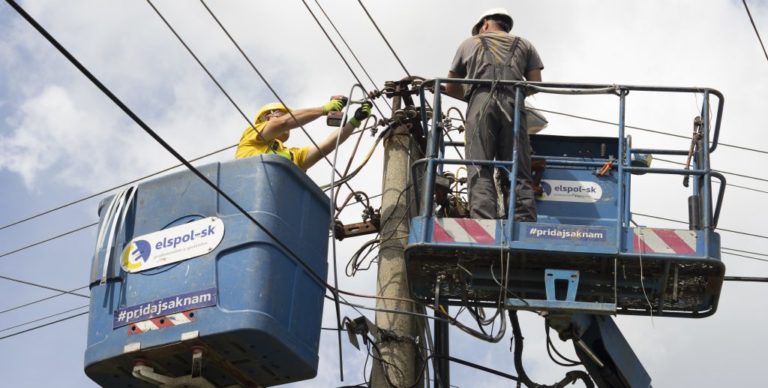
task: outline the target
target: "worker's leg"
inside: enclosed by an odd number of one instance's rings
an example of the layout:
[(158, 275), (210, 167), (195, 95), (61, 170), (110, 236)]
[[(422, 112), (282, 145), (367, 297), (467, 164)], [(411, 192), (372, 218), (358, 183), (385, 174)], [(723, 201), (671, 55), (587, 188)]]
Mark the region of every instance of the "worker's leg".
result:
[[(471, 160), (493, 160), (495, 152), (495, 140), (493, 117), (490, 113), (495, 111), (493, 101), (489, 100), (490, 93), (482, 90), (476, 90), (469, 102), (465, 126), (466, 128), (465, 137), (466, 159)], [(497, 217), (497, 199), (493, 173), (493, 168), (489, 166), (467, 165), (470, 217), (477, 218), (491, 219)]]
[(521, 115), (521, 127), (516, 141), (518, 141), (518, 168), (515, 189), (516, 194), (515, 213), (515, 220), (521, 221), (536, 222), (537, 216), (535, 198), (532, 182), (531, 157), (531, 149), (529, 137), (527, 131), (526, 114)]
[[(509, 96), (499, 96), (500, 106), (504, 107), (509, 116), (504, 116), (504, 129), (499, 132), (499, 140), (497, 144), (498, 160), (512, 160), (514, 143), (518, 143), (517, 170), (515, 189), (516, 196), (515, 207), (515, 221), (536, 221), (536, 206), (532, 183), (531, 162), (531, 149), (527, 132), (526, 113), (521, 112), (520, 126), (517, 138), (514, 138), (513, 128), (514, 108), (513, 99)], [(501, 191), (504, 195), (504, 215), (509, 207), (509, 190), (510, 186), (509, 171), (502, 171), (500, 178), (502, 185)]]

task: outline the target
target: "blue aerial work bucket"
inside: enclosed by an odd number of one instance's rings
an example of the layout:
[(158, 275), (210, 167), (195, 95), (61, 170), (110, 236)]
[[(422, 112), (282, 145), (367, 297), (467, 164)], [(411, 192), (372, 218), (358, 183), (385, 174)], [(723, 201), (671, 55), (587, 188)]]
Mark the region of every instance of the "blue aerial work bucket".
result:
[(169, 377), (196, 376), (215, 386), (243, 385), (249, 386), (282, 384), (314, 377), (317, 372), (319, 342), (325, 287), (321, 280), (327, 275), (327, 242), (329, 222), (329, 200), (309, 178), (285, 158), (273, 154), (209, 165), (199, 168), (203, 173), (296, 254), (317, 276), (313, 275), (260, 228), (191, 172), (184, 171), (146, 182), (101, 203), (99, 240), (92, 264), (88, 343), (85, 355), (85, 373), (99, 385), (113, 387), (138, 387), (151, 385), (133, 376), (137, 366), (148, 367), (156, 374)]

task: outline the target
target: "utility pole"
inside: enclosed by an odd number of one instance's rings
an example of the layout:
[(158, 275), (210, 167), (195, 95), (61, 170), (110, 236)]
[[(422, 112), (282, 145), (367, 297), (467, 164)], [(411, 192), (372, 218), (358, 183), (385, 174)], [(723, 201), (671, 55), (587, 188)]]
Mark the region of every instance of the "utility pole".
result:
[[(410, 168), (410, 155), (417, 155), (419, 151), (410, 135), (411, 123), (394, 124), (392, 132), (384, 141), (383, 191), (381, 215), (381, 237), (384, 241), (380, 244), (377, 281), (377, 297), (411, 299), (404, 257), (404, 250), (407, 242), (410, 219), (408, 212), (409, 204), (412, 200), (412, 188), (408, 186), (408, 172)], [(380, 329), (381, 339), (377, 344), (378, 353), (374, 362), (371, 379), (371, 387), (411, 387), (423, 377), (418, 373), (420, 362), (416, 360), (419, 352), (416, 340), (420, 334), (418, 318), (412, 315), (384, 312), (376, 312), (376, 326)], [(400, 300), (384, 299), (377, 299), (376, 307), (380, 309), (416, 312), (413, 303)], [(400, 95), (394, 95), (392, 101), (393, 118), (395, 112), (401, 108), (402, 103)], [(397, 88), (405, 86), (401, 81)]]

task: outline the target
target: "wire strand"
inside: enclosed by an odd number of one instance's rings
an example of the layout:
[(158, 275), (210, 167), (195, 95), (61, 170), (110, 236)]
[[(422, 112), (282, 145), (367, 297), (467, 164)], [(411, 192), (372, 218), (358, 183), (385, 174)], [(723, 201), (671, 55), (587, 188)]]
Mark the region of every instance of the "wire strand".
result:
[(276, 244), (293, 258), (317, 281), (333, 291), (331, 286), (327, 284), (323, 278), (288, 246), (268, 229), (258, 221), (238, 203), (209, 179), (201, 172), (193, 166), (128, 107), (86, 68), (30, 15), (13, 0), (6, 0), (15, 10), (79, 70), (88, 79), (151, 137), (183, 164), (188, 169), (210, 187), (273, 240)]
[(3, 332), (34, 323), (45, 320), (50, 318), (68, 313), (80, 309), (89, 307), (89, 305), (84, 305), (74, 308), (70, 309), (57, 313), (52, 314), (26, 322), (11, 326), (6, 328), (0, 329), (0, 332)]
[[(241, 47), (215, 14), (208, 6), (204, 0), (200, 0), (202, 5), (233, 44), (250, 66), (256, 73), (262, 81), (272, 93), (275, 97), (283, 106), (287, 106), (282, 98), (277, 93), (270, 83), (265, 78)], [(319, 146), (305, 128), (299, 122), (292, 112), (289, 110), (287, 112), (296, 123), (299, 124), (298, 126), (318, 151), (320, 151), (323, 157), (330, 166), (332, 166), (336, 174), (343, 178), (338, 170), (336, 170), (332, 163), (328, 158), (326, 154), (321, 151)], [(344, 183), (351, 191), (356, 191), (346, 182)]]
[(22, 280), (0, 275), (0, 279), (3, 279), (9, 281), (27, 285), (31, 286), (45, 289), (75, 296), (82, 297), (87, 299), (91, 298), (89, 296), (73, 292), (74, 291), (68, 291), (40, 284)]
[[(20, 224), (27, 222), (40, 217), (93, 198), (110, 192), (117, 189), (136, 183), (183, 166), (183, 164), (178, 164), (150, 174), (133, 180), (101, 191), (50, 209), (11, 223), (1, 226), (0, 229), (1, 230)], [(235, 147), (237, 145), (232, 145), (189, 160), (191, 162), (195, 162)]]
[[(337, 28), (324, 9), (321, 5), (318, 0), (315, 0), (315, 2), (329, 23), (340, 38), (353, 57), (364, 73), (373, 86), (377, 93), (381, 93), (376, 84), (366, 69), (341, 33)], [(384, 99), (385, 102), (390, 109), (392, 108), (387, 99)]]
[(364, 5), (361, 0), (358, 0), (358, 2), (382, 38), (396, 59), (408, 77), (412, 77), (410, 73), (405, 66), (402, 61), (393, 48), (367, 9)]
[(43, 298), (30, 302), (20, 305), (16, 306), (0, 311), (0, 314), (6, 313), (12, 311), (25, 307), (45, 301), (59, 297), (88, 287), (89, 286), (84, 286), (74, 289), (66, 291), (68, 292), (63, 292)]
[(63, 233), (40, 241), (36, 242), (14, 250), (0, 254), (0, 258), (2, 258), (25, 250), (60, 238), (89, 228), (98, 225), (98, 221)]
[[(572, 114), (537, 108), (529, 108), (532, 110), (544, 112), (593, 122), (614, 126), (618, 126), (618, 123), (602, 120)], [(690, 140), (690, 137), (652, 129), (643, 128), (635, 126), (625, 125), (625, 128), (629, 128), (641, 131)], [(737, 145), (718, 142), (719, 146), (754, 152), (768, 155), (768, 151), (759, 149), (746, 147)]]
[[(67, 317), (54, 321), (50, 322), (34, 327), (17, 332), (4, 336), (0, 337), (0, 340), (2, 340), (33, 331), (40, 329), (59, 323), (75, 318), (88, 314), (88, 310), (84, 312), (80, 313)], [(6, 0), (9, 1), (13, 0)]]
[(763, 42), (758, 30), (756, 26), (748, 5), (747, 6), (746, 0), (742, 0), (743, 3), (750, 20), (752, 26), (758, 39), (759, 43), (766, 58), (767, 61), (768, 59), (768, 53)]
[[(731, 229), (723, 228), (718, 226), (716, 230), (737, 234), (744, 235), (752, 237), (764, 239), (768, 239), (768, 236), (750, 233)], [(667, 221), (685, 224), (688, 224), (688, 222), (674, 219), (657, 216), (650, 215), (641, 213), (633, 212), (634, 215), (657, 219)]]

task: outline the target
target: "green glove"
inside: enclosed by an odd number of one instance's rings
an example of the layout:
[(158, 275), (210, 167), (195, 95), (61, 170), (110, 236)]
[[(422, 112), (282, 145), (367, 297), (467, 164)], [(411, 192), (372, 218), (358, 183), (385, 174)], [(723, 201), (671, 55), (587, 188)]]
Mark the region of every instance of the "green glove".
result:
[(349, 122), (352, 126), (356, 128), (360, 126), (361, 122), (370, 116), (372, 105), (370, 101), (366, 101), (355, 111), (354, 115)]
[(322, 107), (323, 111), (323, 115), (327, 115), (329, 111), (341, 111), (344, 105), (342, 101), (338, 100), (330, 100), (329, 102), (325, 103)]

